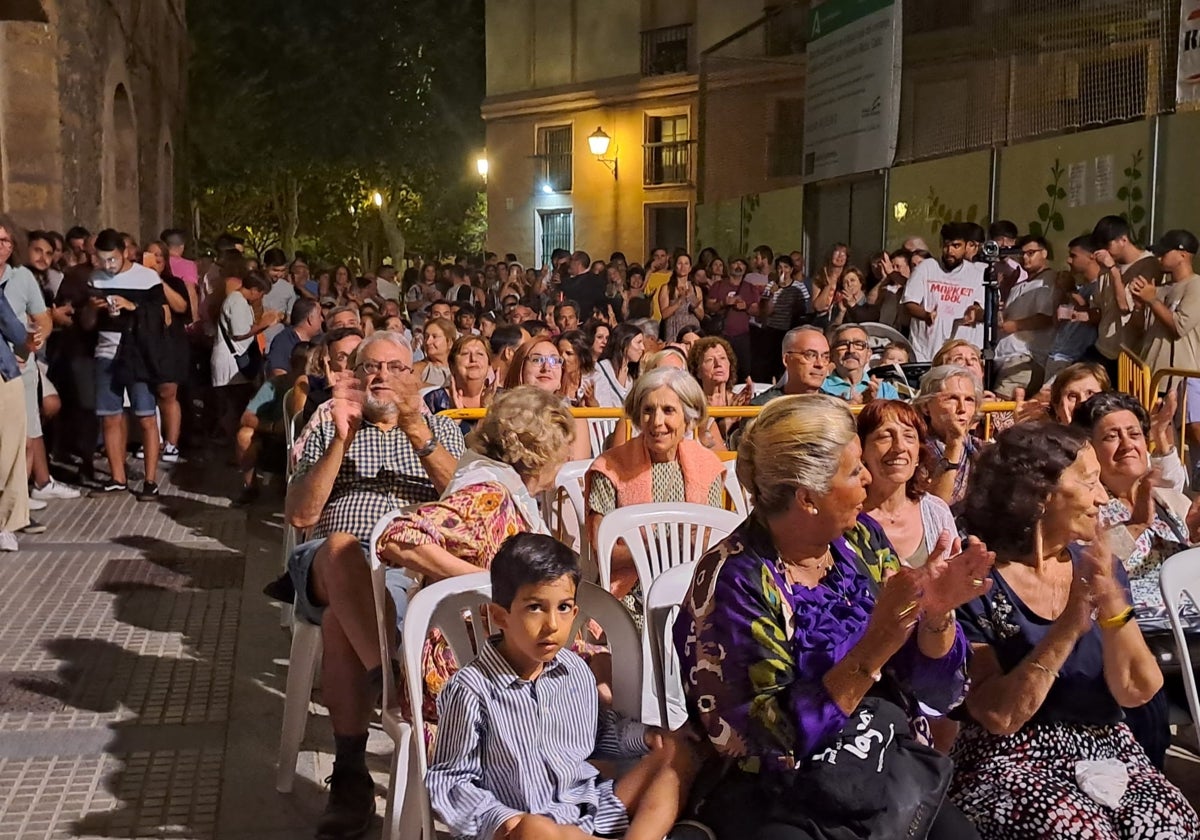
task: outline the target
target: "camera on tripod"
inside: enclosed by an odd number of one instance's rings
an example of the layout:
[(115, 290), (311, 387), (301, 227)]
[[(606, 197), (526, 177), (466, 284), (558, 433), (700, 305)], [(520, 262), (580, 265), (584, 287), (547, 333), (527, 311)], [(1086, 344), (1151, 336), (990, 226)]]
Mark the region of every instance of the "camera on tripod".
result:
[(1018, 247), (1003, 247), (997, 242), (993, 240), (988, 240), (983, 243), (980, 249), (979, 256), (980, 261), (991, 263), (995, 263), (1008, 258), (1020, 259), (1021, 254), (1021, 249)]

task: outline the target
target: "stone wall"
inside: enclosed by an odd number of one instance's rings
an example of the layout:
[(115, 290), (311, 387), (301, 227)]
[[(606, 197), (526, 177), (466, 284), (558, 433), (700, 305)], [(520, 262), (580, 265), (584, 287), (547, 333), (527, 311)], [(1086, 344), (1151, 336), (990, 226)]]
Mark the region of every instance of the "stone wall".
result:
[(174, 161), (183, 139), (188, 45), (183, 0), (41, 0), (47, 22), (0, 20), (0, 204), (25, 225), (64, 228), (80, 223), (93, 230), (112, 225), (149, 239), (174, 220)]

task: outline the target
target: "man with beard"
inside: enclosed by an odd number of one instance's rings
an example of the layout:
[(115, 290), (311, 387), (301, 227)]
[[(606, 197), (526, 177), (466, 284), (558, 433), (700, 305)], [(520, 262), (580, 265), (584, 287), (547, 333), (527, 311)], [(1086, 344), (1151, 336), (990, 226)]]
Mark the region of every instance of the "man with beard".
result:
[[(313, 539), (296, 548), (289, 559), (289, 571), (296, 590), (295, 608), (298, 618), (323, 626), (322, 695), (330, 714), (336, 750), (329, 800), (316, 832), (319, 838), (357, 837), (366, 832), (375, 811), (374, 787), (365, 763), (368, 724), (382, 681), (370, 570), (365, 560), (366, 544), (378, 520), (395, 509), (438, 499), (451, 478), (465, 445), (457, 422), (425, 413), (409, 344), (397, 334), (381, 330), (361, 342), (354, 357), (355, 379), (336, 384), (330, 414), (309, 436), (288, 489), (285, 517), (296, 528), (312, 528)], [(403, 570), (388, 570), (387, 579), (399, 627), (407, 608), (407, 591), (412, 581)]]
[(942, 254), (940, 261), (925, 260), (915, 268), (906, 285), (902, 301), (911, 319), (911, 340), (917, 361), (929, 362), (945, 342), (954, 339), (962, 339), (981, 349), (983, 342), (984, 265), (967, 261), (968, 244), (974, 235), (971, 223), (955, 223), (944, 224), (941, 230)]
[(866, 364), (871, 354), (868, 333), (859, 325), (842, 325), (833, 332), (831, 344), (831, 359), (835, 370), (825, 379), (820, 392), (843, 399), (854, 404), (860, 404), (875, 398), (888, 399), (900, 399), (896, 387), (887, 381), (869, 380), (865, 377)]

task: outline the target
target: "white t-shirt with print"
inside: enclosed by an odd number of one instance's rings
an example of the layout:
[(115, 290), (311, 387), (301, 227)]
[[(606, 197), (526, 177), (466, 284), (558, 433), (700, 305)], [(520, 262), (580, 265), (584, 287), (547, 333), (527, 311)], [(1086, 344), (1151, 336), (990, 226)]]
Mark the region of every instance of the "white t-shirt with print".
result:
[(913, 319), (910, 325), (911, 342), (916, 356), (915, 361), (929, 362), (946, 341), (962, 338), (977, 347), (982, 347), (984, 336), (982, 321), (970, 326), (960, 323), (968, 308), (974, 304), (984, 305), (984, 276), (985, 268), (982, 264), (965, 261), (950, 272), (946, 272), (938, 259), (926, 259), (916, 267), (905, 286), (902, 303), (915, 302), (928, 312), (937, 312), (933, 325)]

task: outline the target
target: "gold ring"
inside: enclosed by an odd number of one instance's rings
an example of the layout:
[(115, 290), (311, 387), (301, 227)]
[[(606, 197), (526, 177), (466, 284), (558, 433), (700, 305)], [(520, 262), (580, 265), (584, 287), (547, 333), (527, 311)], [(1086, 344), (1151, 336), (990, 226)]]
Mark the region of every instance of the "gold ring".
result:
[(982, 579), (976, 578), (971, 581), (975, 587), (982, 587), (986, 582)]
[(916, 602), (910, 602), (899, 614), (899, 618), (905, 618), (918, 608)]

